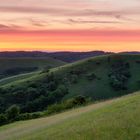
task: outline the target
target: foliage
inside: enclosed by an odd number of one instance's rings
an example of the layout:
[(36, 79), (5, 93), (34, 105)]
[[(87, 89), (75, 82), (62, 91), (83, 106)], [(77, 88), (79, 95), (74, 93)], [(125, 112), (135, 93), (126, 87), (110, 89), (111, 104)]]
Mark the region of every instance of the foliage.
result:
[(0, 126), (6, 124), (7, 120), (7, 118), (5, 114), (0, 114)]
[(76, 74), (72, 74), (74, 75), (71, 75), (71, 80), (70, 78), (71, 82), (72, 83), (74, 84), (78, 82), (78, 76)]
[(33, 113), (23, 113), (19, 115), (16, 119), (16, 121), (23, 120), (27, 120), (39, 118), (43, 116), (43, 113), (39, 112), (35, 112)]
[(62, 84), (61, 83), (62, 80), (55, 77), (53, 73), (48, 73), (44, 78), (39, 81), (35, 81), (30, 82), (30, 81), (26, 84), (19, 86), (21, 87), (16, 87), (16, 86), (5, 89), (1, 89), (0, 98), (0, 105), (1, 103), (0, 111), (3, 112), (10, 106), (14, 104), (18, 104), (20, 107), (22, 113), (31, 112), (41, 111), (47, 107), (47, 106), (55, 103), (59, 101), (67, 94), (68, 94), (68, 90), (66, 86)]
[(78, 96), (71, 99), (69, 99), (60, 103), (55, 104), (48, 107), (46, 113), (44, 114), (51, 114), (63, 111), (69, 109), (82, 105), (86, 104), (88, 101), (86, 97), (82, 96)]
[(93, 73), (91, 73), (87, 75), (87, 79), (90, 81), (96, 79), (98, 77)]
[(10, 120), (14, 120), (18, 117), (20, 112), (20, 108), (16, 105), (13, 105), (9, 107), (6, 111), (7, 119)]
[(50, 66), (46, 66), (46, 68), (45, 66), (41, 72), (42, 73), (49, 73), (51, 68), (53, 67)]
[[(86, 99), (84, 96), (77, 96), (77, 97), (58, 103), (48, 106), (46, 111), (42, 112), (26, 113), (20, 113), (20, 110), (18, 106), (17, 105), (13, 105), (7, 109), (5, 114), (0, 114), (0, 126), (11, 122), (23, 120), (26, 120), (38, 118), (52, 114), (59, 112), (65, 111), (65, 110), (73, 108), (88, 103), (87, 97)], [(30, 107), (32, 106), (31, 104)]]
[(130, 69), (129, 71), (130, 66), (129, 63), (125, 63), (124, 61), (120, 60), (118, 61), (111, 66), (111, 68), (112, 68), (110, 73), (109, 76), (110, 80), (110, 84), (113, 89), (118, 91), (121, 90), (127, 90), (128, 86), (127, 88), (127, 83), (129, 79), (131, 76)]

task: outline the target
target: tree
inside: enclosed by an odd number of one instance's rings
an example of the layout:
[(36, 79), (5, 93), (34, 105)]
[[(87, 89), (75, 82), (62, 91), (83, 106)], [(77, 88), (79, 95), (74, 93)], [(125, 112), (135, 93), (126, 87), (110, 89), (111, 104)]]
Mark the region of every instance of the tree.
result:
[(73, 101), (73, 104), (77, 105), (81, 105), (86, 103), (86, 98), (84, 96), (78, 95), (80, 96), (75, 97)]
[(8, 120), (14, 120), (19, 116), (20, 110), (19, 106), (15, 105), (13, 105), (9, 107), (6, 111), (7, 116)]
[(0, 114), (0, 126), (6, 123), (7, 121), (6, 115), (2, 114)]

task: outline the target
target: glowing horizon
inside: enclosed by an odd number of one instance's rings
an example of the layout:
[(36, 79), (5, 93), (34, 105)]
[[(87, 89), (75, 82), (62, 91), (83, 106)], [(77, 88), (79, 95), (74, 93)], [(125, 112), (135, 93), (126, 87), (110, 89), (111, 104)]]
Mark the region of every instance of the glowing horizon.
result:
[(122, 1), (106, 0), (66, 0), (50, 0), (52, 1), (44, 0), (24, 0), (20, 1), (16, 0), (8, 0), (0, 2), (0, 12), (1, 16), (0, 23), (0, 51), (88, 51), (99, 50), (116, 52), (127, 51), (140, 51), (140, 1), (136, 0), (126, 0)]

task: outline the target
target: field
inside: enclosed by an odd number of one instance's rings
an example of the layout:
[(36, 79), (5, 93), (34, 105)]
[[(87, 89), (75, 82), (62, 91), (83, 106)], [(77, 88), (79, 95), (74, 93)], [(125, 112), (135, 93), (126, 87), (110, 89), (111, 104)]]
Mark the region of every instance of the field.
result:
[(60, 140), (115, 140), (140, 140), (140, 118), (139, 120), (140, 112), (140, 92), (136, 93), (119, 98), (101, 102), (76, 109), (75, 109), (59, 114), (44, 118), (37, 119), (28, 121), (22, 121), (0, 127), (0, 139), (3, 140)]

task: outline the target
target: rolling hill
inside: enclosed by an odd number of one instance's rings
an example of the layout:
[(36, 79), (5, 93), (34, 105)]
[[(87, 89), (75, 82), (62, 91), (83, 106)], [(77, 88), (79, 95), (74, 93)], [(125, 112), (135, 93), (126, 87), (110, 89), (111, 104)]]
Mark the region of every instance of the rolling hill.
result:
[(140, 112), (140, 92), (139, 92), (119, 98), (102, 102), (72, 110), (59, 114), (44, 118), (37, 119), (28, 121), (23, 121), (17, 122), (7, 125), (0, 127), (0, 136), (1, 140), (58, 140), (94, 140), (92, 139), (101, 140), (140, 140), (140, 118), (139, 120)]
[(18, 104), (21, 108), (22, 112), (31, 112), (44, 110), (47, 106), (79, 95), (89, 97), (93, 100), (102, 100), (120, 96), (139, 90), (140, 90), (140, 55), (116, 54), (114, 55), (109, 55), (90, 58), (63, 66), (54, 68), (47, 72), (41, 72), (37, 74), (33, 74), (31, 77), (24, 79), (10, 82), (2, 85), (0, 89), (0, 99), (1, 103), (0, 110), (3, 111), (13, 104)]
[(15, 52), (0, 52), (0, 57), (16, 58), (29, 57), (36, 58), (45, 57), (49, 57), (53, 58), (66, 62), (73, 62), (75, 61), (84, 59), (89, 57), (93, 57), (101, 55), (110, 54), (110, 53), (102, 51), (98, 51), (84, 52), (44, 52), (34, 51), (30, 52), (26, 51), (17, 51)]
[(40, 70), (47, 67), (53, 68), (54, 67), (60, 66), (66, 64), (65, 62), (49, 57), (43, 58), (33, 58), (29, 57), (13, 58), (5, 58), (7, 57), (3, 58), (1, 56), (0, 61), (0, 79), (11, 76), (15, 75), (20, 74), (36, 71)]
[[(65, 51), (61, 52), (47, 52), (33, 51), (29, 52), (31, 51), (16, 51), (14, 52), (0, 52), (0, 57), (13, 58), (31, 57), (33, 58), (48, 57), (54, 58), (65, 62), (73, 62), (84, 59), (91, 57), (94, 57), (103, 55), (114, 54), (113, 52), (96, 51), (82, 52), (68, 52), (70, 51), (66, 52)], [(133, 51), (135, 52), (120, 52), (123, 54), (140, 54), (140, 52), (139, 52)]]

